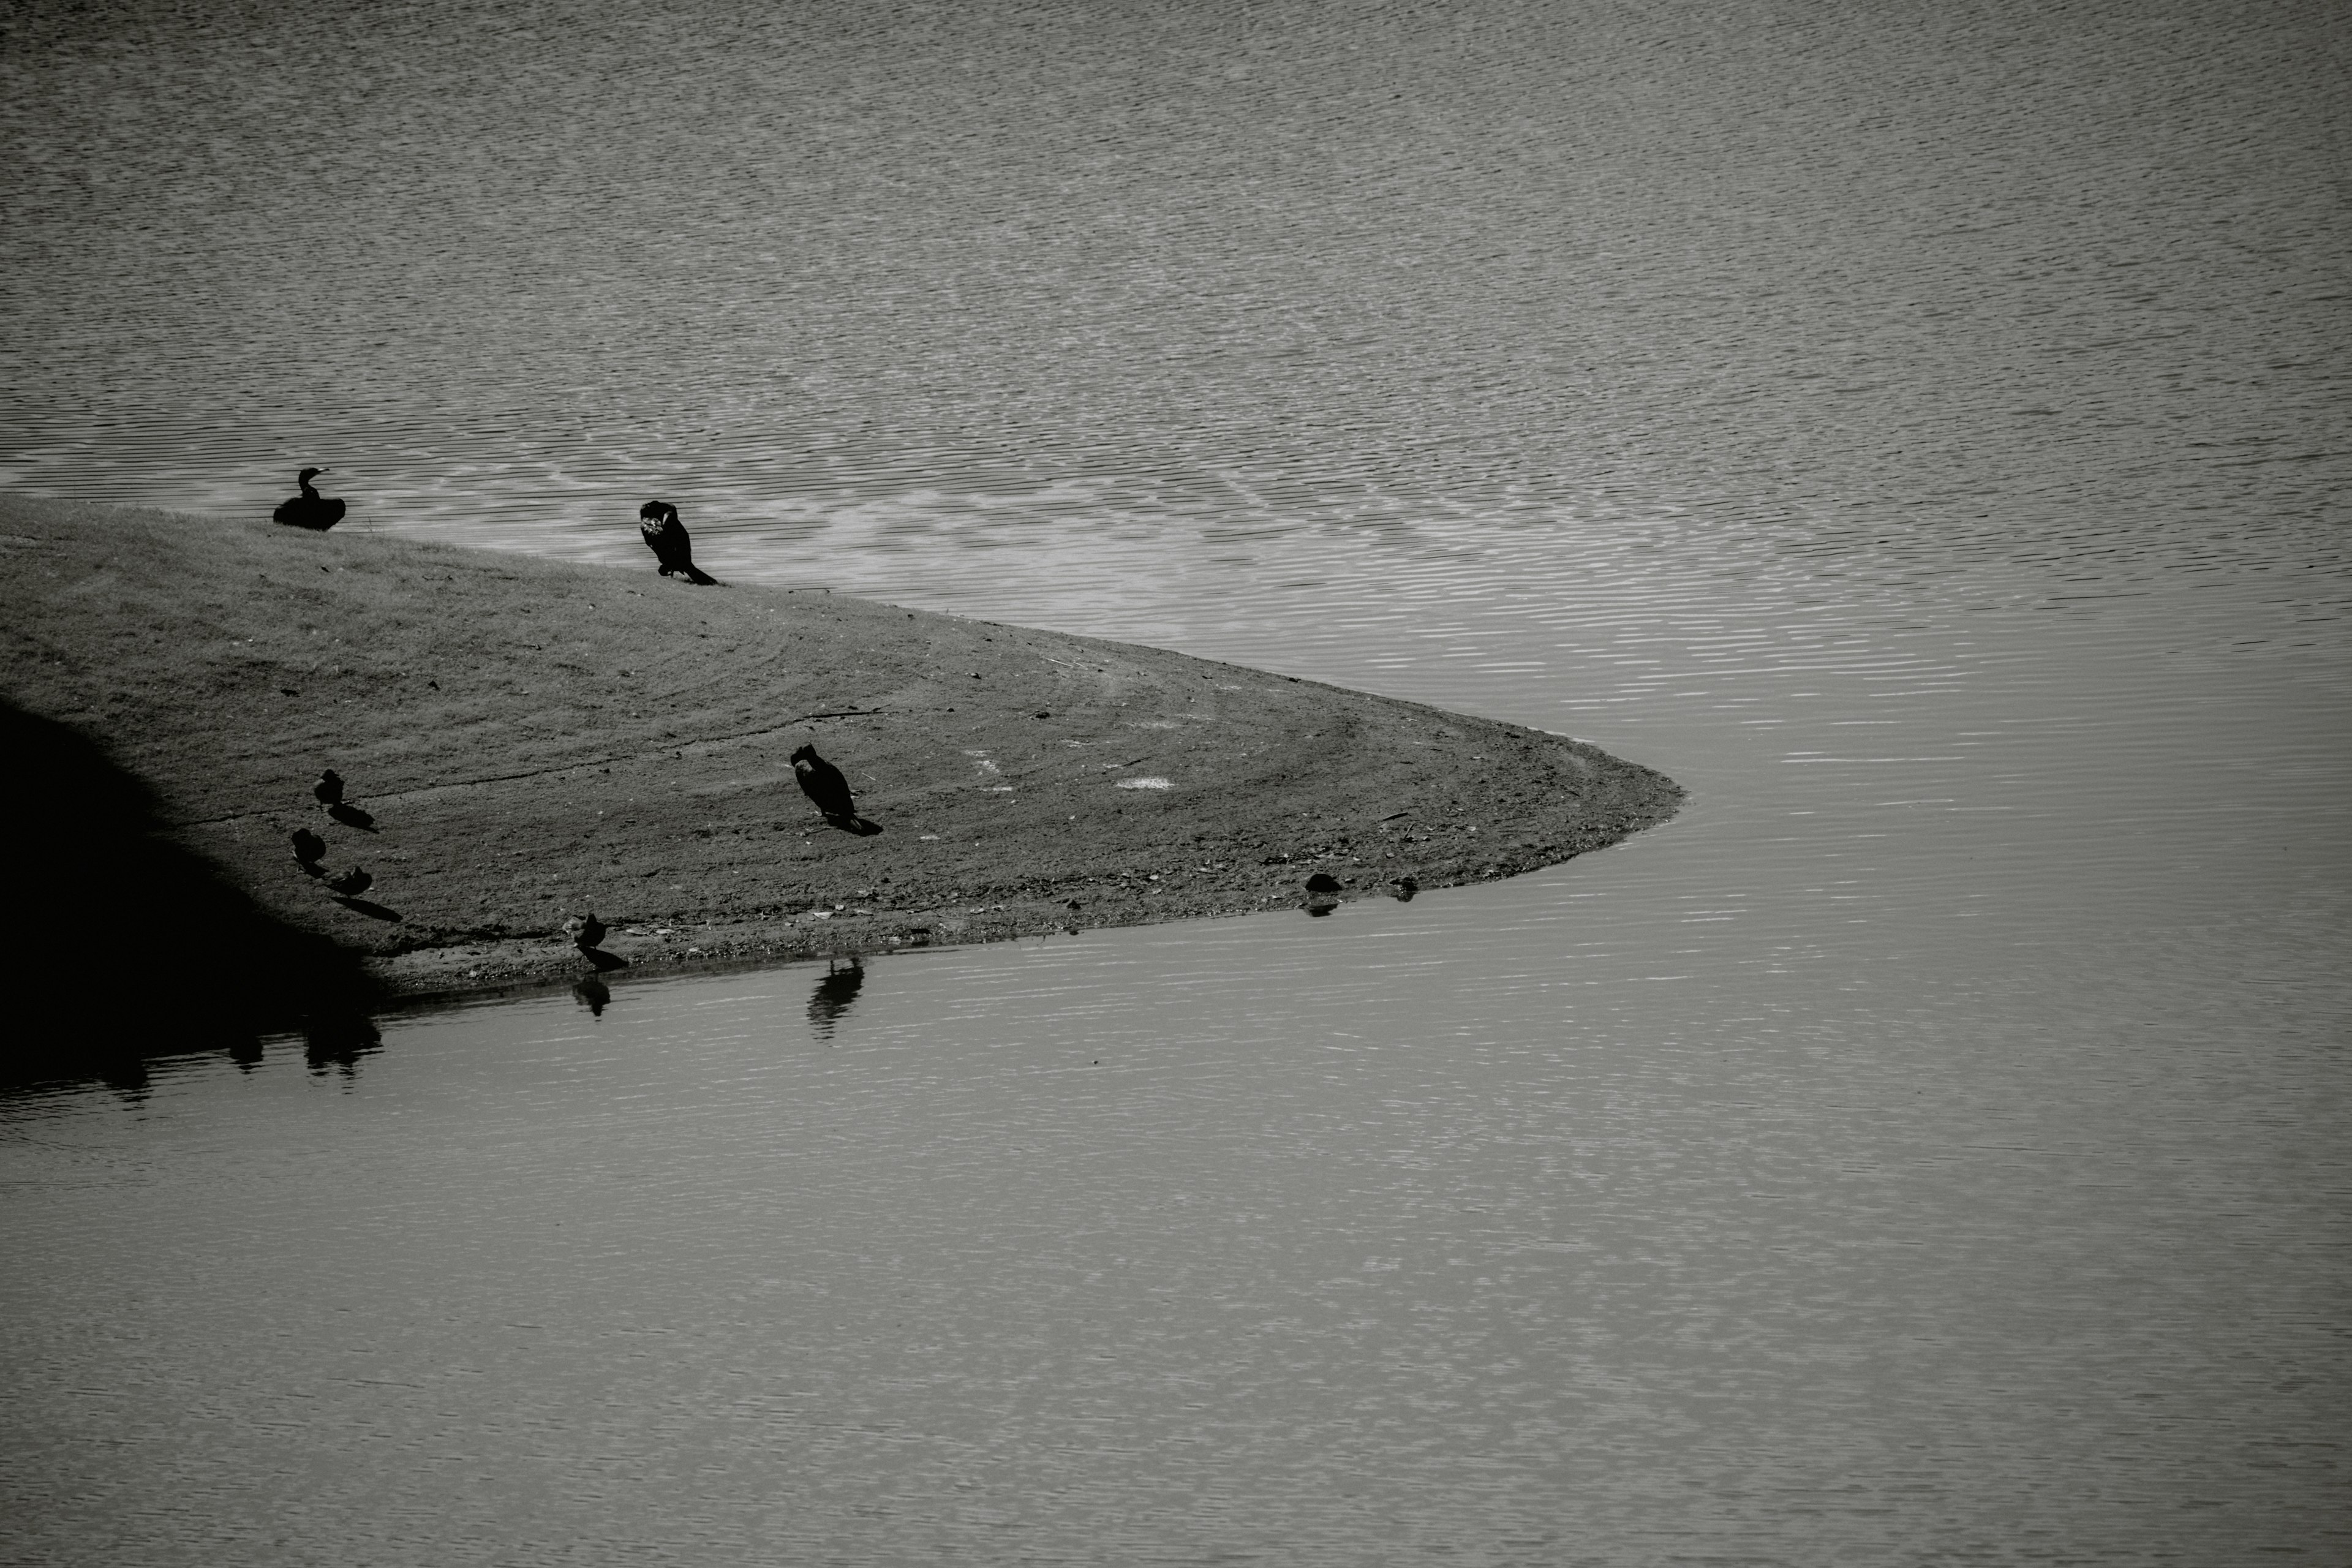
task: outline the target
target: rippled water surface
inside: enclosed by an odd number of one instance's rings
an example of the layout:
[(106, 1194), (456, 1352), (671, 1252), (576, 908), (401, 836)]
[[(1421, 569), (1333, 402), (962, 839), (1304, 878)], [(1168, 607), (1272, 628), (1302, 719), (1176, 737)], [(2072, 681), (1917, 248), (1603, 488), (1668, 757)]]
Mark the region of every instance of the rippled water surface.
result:
[(2347, 1559), (2352, 725), (2347, 579), (2347, 27), (2328, 6), (963, 5), (624, 6), (22, 10), (1, 36), (0, 484), (42, 493), (252, 514), (322, 463), (357, 528), (646, 566), (635, 504), (676, 500), (713, 571), (1176, 647), (1575, 733), (1673, 775), (1693, 793), (1675, 824), (1551, 872), (1412, 901), (712, 977), (395, 1016), (359, 1058), (171, 1061), (142, 1085), (67, 1086), (0, 1103), (0, 1560), (39, 1563), (730, 1562), (2242, 1563)]

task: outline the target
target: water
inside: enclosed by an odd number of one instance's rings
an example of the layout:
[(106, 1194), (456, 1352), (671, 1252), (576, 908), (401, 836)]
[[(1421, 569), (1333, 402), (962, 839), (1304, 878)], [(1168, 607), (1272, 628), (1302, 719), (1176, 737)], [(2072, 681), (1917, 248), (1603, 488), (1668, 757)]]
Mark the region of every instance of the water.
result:
[(645, 567), (635, 503), (675, 500), (714, 570), (1168, 646), (1575, 733), (1676, 777), (1693, 795), (1675, 824), (1549, 873), (1392, 904), (876, 960), (856, 981), (804, 967), (401, 1016), (355, 1061), (179, 1062), (137, 1090), (74, 1088), (2, 1110), (0, 1558), (45, 1563), (699, 1561), (2249, 1562), (2347, 1552), (2347, 824), (2344, 25), (2321, 6), (1973, 6), (1934, 13), (1357, 6), (613, 8), (456, 11), (26, 14), (0, 54), (16, 163), (0, 172), (0, 481), (26, 490), (250, 513), (324, 462), (352, 523)]

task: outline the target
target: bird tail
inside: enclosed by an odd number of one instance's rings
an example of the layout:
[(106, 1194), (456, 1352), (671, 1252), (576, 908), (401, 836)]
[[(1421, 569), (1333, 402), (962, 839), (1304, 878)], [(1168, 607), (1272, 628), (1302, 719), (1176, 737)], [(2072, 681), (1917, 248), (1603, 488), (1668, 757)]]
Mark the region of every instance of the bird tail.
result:
[(718, 580), (690, 563), (681, 569), (692, 583), (698, 585), (718, 585)]

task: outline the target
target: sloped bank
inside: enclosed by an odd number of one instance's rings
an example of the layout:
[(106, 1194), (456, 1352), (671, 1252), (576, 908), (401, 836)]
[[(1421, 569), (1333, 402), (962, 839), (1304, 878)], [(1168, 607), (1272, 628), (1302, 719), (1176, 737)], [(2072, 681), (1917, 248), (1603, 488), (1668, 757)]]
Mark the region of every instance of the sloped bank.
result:
[[(1160, 650), (921, 612), (808, 590), (696, 587), (653, 574), (390, 538), (0, 498), (0, 604), (7, 629), (4, 689), (16, 703), (97, 737), (162, 799), (178, 836), (279, 919), (359, 949), (390, 989), (418, 994), (588, 973), (561, 925), (593, 910), (610, 928), (603, 951), (633, 966), (859, 952), (1240, 912), (1305, 902), (1310, 875), (1336, 879), (1341, 900), (1502, 878), (1607, 846), (1673, 815), (1682, 792), (1663, 776), (1580, 742), (1515, 726)], [(788, 755), (808, 742), (845, 772), (876, 835), (829, 828), (795, 787)], [(297, 867), (288, 845), (298, 826), (326, 837), (330, 873), (363, 866), (373, 879), (363, 898), (341, 898)], [(323, 767), (339, 771), (366, 824), (329, 819), (310, 792)]]

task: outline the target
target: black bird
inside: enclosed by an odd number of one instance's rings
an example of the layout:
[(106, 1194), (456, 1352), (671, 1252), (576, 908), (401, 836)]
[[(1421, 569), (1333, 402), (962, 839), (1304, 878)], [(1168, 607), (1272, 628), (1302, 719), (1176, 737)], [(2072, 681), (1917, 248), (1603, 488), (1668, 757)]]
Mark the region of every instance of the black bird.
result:
[(1341, 884), (1327, 873), (1318, 872), (1309, 877), (1305, 885), (1309, 893), (1323, 894), (1333, 894), (1341, 890)]
[(336, 892), (347, 898), (355, 897), (366, 890), (373, 883), (372, 875), (363, 868), (356, 866), (341, 876), (328, 879), (327, 885)]
[(322, 531), (330, 529), (345, 516), (346, 503), (342, 499), (320, 497), (311, 481), (314, 476), (326, 472), (324, 468), (304, 468), (298, 476), (299, 493), (278, 505), (272, 515), (277, 523)]
[(855, 825), (857, 818), (851, 790), (840, 771), (816, 754), (812, 745), (804, 745), (790, 755), (799, 786), (828, 821)]
[(299, 828), (291, 835), (294, 856), (306, 874), (316, 878), (324, 874), (320, 863), (327, 848), (325, 841), (308, 828)]
[(566, 921), (563, 928), (577, 946), (584, 951), (599, 946), (608, 928), (592, 910), (584, 919), (574, 917)]
[(341, 802), (345, 781), (331, 768), (324, 771), (313, 786), (314, 798), (323, 806), (331, 806)]
[(657, 557), (660, 575), (681, 574), (698, 585), (715, 585), (717, 581), (692, 563), (690, 540), (675, 506), (660, 500), (649, 500), (640, 507), (640, 529), (646, 542)]

